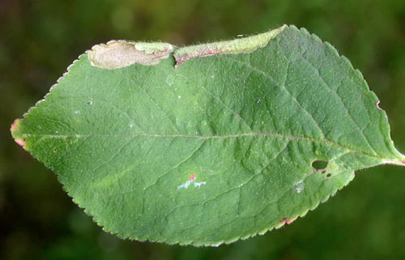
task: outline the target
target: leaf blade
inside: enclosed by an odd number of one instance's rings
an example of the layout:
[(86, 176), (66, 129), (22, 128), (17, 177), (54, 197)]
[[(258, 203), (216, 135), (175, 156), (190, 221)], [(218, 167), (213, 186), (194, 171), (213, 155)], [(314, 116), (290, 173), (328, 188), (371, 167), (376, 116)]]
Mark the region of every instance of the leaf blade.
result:
[[(26, 149), (58, 174), (70, 196), (106, 230), (125, 238), (173, 243), (201, 245), (213, 245), (228, 243), (279, 227), (305, 214), (351, 181), (356, 170), (390, 162), (404, 163), (404, 157), (395, 148), (389, 136), (389, 127), (385, 112), (377, 108), (378, 99), (369, 89), (360, 72), (354, 70), (348, 60), (339, 56), (334, 48), (305, 31), (290, 27), (283, 27), (265, 46), (246, 53), (224, 54), (204, 51), (174, 67), (177, 50), (154, 66), (135, 64), (123, 68), (106, 70), (92, 65), (86, 54), (81, 56), (41, 103), (29, 111), (12, 131), (16, 140), (24, 140)], [(311, 163), (316, 160), (328, 161), (327, 169), (323, 171), (314, 170)]]

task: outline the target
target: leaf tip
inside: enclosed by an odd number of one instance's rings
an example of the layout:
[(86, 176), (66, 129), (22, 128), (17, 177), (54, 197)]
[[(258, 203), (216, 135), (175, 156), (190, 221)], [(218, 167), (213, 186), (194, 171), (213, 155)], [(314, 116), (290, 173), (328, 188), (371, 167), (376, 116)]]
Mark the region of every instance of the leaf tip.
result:
[(11, 125), (10, 130), (11, 134), (13, 137), (15, 142), (20, 146), (26, 150), (27, 150), (26, 143), (25, 144), (25, 139), (20, 137), (19, 133), (20, 131), (21, 122), (24, 120), (20, 119), (16, 119)]
[(23, 120), (19, 119), (16, 119), (11, 125), (10, 130), (12, 134), (19, 128), (20, 122)]
[(13, 137), (16, 143), (26, 150), (26, 144), (25, 139), (21, 138), (20, 137), (18, 133), (19, 133), (20, 126), (22, 121), (24, 120), (20, 119), (16, 119), (11, 125), (10, 130)]

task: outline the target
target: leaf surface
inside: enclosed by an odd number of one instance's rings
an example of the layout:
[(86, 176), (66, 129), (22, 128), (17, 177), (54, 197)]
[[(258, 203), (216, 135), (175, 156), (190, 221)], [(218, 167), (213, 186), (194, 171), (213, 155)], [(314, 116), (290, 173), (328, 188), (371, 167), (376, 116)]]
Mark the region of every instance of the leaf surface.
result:
[(325, 201), (353, 179), (355, 170), (386, 164), (404, 165), (405, 158), (395, 148), (391, 139), (386, 113), (379, 108), (377, 96), (370, 91), (360, 72), (354, 69), (346, 58), (339, 56), (335, 49), (315, 36), (291, 26), (285, 26), (267, 33), (237, 40), (180, 48), (164, 43), (136, 43), (119, 41), (96, 46), (78, 58), (47, 96), (12, 126), (12, 133), (16, 141), (36, 158), (54, 171), (70, 196), (105, 230), (123, 238), (195, 245), (217, 245), (247, 238), (290, 223)]

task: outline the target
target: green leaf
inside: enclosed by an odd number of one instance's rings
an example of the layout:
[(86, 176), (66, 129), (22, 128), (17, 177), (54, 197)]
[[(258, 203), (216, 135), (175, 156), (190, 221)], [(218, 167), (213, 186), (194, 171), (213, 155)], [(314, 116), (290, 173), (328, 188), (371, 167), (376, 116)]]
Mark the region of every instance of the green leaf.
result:
[(350, 182), (354, 177), (354, 171), (382, 164), (405, 165), (405, 157), (396, 150), (390, 138), (390, 131), (386, 113), (379, 108), (377, 96), (370, 91), (360, 72), (354, 69), (346, 58), (339, 56), (335, 49), (315, 36), (291, 26), (284, 26), (279, 29), (255, 36), (229, 41), (179, 48), (166, 43), (140, 43), (116, 41), (94, 47), (75, 61), (46, 97), (12, 126), (12, 133), (16, 141), (36, 158), (54, 171), (67, 192), (79, 206), (107, 231), (124, 238), (174, 243), (212, 246), (247, 238), (290, 223), (299, 216), (303, 216)]

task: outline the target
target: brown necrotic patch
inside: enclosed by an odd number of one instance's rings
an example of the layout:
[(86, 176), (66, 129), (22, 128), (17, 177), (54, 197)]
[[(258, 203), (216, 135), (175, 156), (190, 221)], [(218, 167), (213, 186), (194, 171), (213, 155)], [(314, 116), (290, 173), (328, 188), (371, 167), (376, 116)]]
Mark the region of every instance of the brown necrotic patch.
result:
[(136, 63), (149, 66), (156, 65), (163, 59), (167, 59), (173, 50), (173, 45), (166, 43), (138, 43), (122, 41), (111, 41), (106, 44), (95, 45), (90, 52), (88, 50), (88, 57), (93, 66), (105, 69), (117, 69), (129, 66)]

